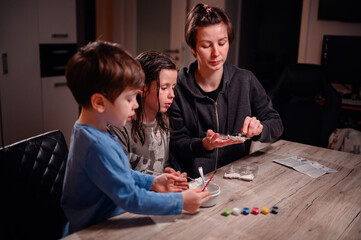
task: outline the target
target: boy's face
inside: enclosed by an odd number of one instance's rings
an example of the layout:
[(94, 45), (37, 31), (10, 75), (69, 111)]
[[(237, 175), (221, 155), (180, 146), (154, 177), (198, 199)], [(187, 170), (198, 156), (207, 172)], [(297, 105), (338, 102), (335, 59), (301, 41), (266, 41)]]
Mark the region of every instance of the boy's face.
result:
[(156, 113), (158, 112), (158, 103), (161, 110), (159, 111), (163, 113), (167, 111), (171, 105), (174, 97), (174, 89), (177, 83), (177, 70), (162, 69), (159, 74), (160, 85), (159, 94), (159, 99), (157, 93), (157, 88), (156, 81), (153, 81), (150, 85), (149, 91), (146, 96), (145, 101), (145, 107), (146, 111)]
[(117, 98), (116, 98), (113, 104), (109, 102), (106, 110), (107, 114), (107, 123), (111, 124), (118, 127), (123, 127), (131, 118), (135, 113), (135, 109), (137, 109), (139, 105), (138, 104), (136, 98), (137, 94), (139, 93), (139, 89), (135, 89), (127, 87)]

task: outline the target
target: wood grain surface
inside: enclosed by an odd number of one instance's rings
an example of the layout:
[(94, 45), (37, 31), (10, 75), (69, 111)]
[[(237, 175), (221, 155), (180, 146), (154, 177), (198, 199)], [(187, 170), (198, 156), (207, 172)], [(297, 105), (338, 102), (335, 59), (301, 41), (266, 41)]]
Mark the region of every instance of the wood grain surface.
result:
[[(258, 172), (256, 178), (251, 182), (240, 180), (223, 178), (224, 173), (230, 166), (225, 166), (217, 171), (213, 181), (221, 187), (221, 193), (215, 206), (208, 208), (200, 208), (198, 212), (194, 214), (184, 212), (180, 215), (172, 216), (149, 216), (126, 213), (112, 218), (66, 237), (65, 240), (95, 239), (236, 239), (361, 239), (361, 156), (287, 141), (281, 140), (233, 163), (234, 166), (252, 163), (258, 165)], [(337, 173), (327, 174), (315, 179), (272, 161), (296, 155), (304, 157), (338, 171)], [(279, 214), (239, 215), (222, 216), (224, 208), (265, 207), (270, 208), (275, 205), (279, 207)]]

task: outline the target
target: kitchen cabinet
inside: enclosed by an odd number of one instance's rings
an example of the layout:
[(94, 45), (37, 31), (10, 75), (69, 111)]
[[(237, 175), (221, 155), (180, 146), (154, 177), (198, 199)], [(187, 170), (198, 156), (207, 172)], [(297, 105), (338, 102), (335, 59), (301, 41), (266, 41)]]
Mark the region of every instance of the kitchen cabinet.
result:
[(78, 106), (66, 84), (66, 80), (64, 76), (58, 76), (54, 77), (46, 77), (42, 78), (43, 105), (44, 127), (44, 131), (48, 131), (56, 129), (61, 129), (68, 144), (70, 139), (72, 128), (78, 116), (79, 111)]
[(53, 61), (49, 59), (40, 60), (40, 46), (44, 44), (56, 45), (61, 44), (72, 44), (72, 51), (76, 51), (76, 0), (14, 0), (10, 1), (0, 0), (0, 52), (1, 56), (0, 75), (0, 145), (3, 146), (51, 130), (60, 129), (65, 136), (68, 144), (70, 139), (71, 129), (79, 112), (78, 107), (65, 84), (64, 71), (66, 63), (52, 66), (59, 70), (56, 74), (42, 75), (41, 68), (44, 62)]
[(76, 43), (76, 0), (38, 0), (39, 22), (39, 43), (53, 43), (57, 44), (62, 43)]
[(42, 108), (41, 104), (42, 98), (41, 94), (40, 71), (40, 66), (38, 44), (39, 44), (38, 33), (37, 5), (34, 1), (18, 0), (14, 0), (8, 1), (4, 0), (0, 0), (0, 50), (2, 65), (1, 63), (0, 80), (1, 124), (2, 128), (1, 145), (7, 145), (14, 142), (34, 135), (39, 134), (43, 131)]

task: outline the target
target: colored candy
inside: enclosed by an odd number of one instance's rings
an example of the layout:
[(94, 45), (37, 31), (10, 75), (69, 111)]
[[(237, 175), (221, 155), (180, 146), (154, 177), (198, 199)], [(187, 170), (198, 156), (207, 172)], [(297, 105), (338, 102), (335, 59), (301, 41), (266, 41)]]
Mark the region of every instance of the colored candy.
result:
[(278, 210), (279, 210), (277, 206), (273, 206), (271, 212), (271, 213), (276, 214), (278, 214)]
[(225, 216), (229, 216), (230, 214), (230, 210), (226, 208), (225, 210), (224, 208), (223, 215)]
[(261, 214), (267, 215), (270, 211), (268, 207), (263, 207), (261, 212), (263, 213)]
[(244, 206), (242, 213), (244, 215), (248, 215), (250, 211), (249, 208), (245, 207)]
[[(236, 216), (240, 215), (241, 213), (244, 215), (249, 215), (250, 213), (250, 208), (246, 207), (245, 206), (241, 212), (241, 209), (235, 207), (231, 210), (227, 208), (225, 208), (222, 214), (225, 216), (230, 216), (228, 215), (232, 214)], [(268, 215), (271, 211), (272, 214), (278, 214), (278, 212), (279, 208), (277, 206), (273, 206), (271, 209), (267, 207), (262, 207), (261, 213), (264, 215)], [(251, 212), (253, 215), (257, 215), (260, 213), (260, 209), (256, 207), (253, 207)]]
[(259, 212), (259, 208), (255, 207), (252, 209), (252, 214), (257, 215), (258, 215), (260, 211)]
[(232, 214), (237, 216), (240, 215), (241, 210), (238, 208), (233, 208), (232, 210)]

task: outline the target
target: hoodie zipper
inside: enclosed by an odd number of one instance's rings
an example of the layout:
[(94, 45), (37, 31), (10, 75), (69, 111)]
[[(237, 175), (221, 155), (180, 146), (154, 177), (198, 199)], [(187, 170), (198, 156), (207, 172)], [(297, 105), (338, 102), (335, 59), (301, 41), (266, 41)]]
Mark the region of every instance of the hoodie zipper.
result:
[[(207, 98), (211, 100), (214, 104), (214, 106), (216, 117), (217, 127), (216, 125), (217, 129), (217, 133), (219, 133), (219, 119), (217, 106), (218, 98), (220, 94), (219, 92), (216, 99), (216, 101), (215, 101), (211, 98), (207, 96)], [(215, 171), (217, 168), (219, 154), (219, 150), (220, 149), (216, 148), (216, 156)]]

